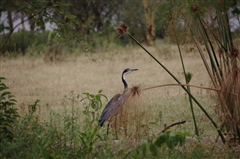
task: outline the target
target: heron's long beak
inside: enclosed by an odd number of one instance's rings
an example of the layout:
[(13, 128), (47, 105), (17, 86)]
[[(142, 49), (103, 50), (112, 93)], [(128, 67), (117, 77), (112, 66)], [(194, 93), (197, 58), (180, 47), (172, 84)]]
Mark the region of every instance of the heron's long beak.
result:
[(131, 69), (131, 71), (137, 71), (139, 69)]

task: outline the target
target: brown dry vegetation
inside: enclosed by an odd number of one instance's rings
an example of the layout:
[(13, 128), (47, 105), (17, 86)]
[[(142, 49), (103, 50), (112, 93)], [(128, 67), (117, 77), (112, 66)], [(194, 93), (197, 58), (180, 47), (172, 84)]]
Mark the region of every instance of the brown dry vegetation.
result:
[[(16, 59), (1, 59), (0, 71), (0, 75), (7, 78), (7, 83), (11, 89), (12, 92), (20, 103), (28, 104), (32, 103), (35, 99), (39, 99), (44, 103), (56, 105), (58, 100), (71, 91), (80, 92), (96, 92), (101, 89), (109, 97), (116, 93), (121, 92), (123, 88), (121, 81), (121, 74), (124, 69), (128, 67), (133, 68), (138, 68), (139, 71), (127, 77), (128, 85), (139, 85), (143, 88), (163, 84), (175, 83), (173, 79), (156, 63), (146, 54), (141, 49), (135, 48), (131, 48), (129, 49), (123, 49), (119, 51), (103, 53), (87, 54), (77, 57), (69, 57), (66, 61), (57, 63), (46, 63), (41, 59), (34, 59), (25, 57), (21, 57)], [(209, 80), (204, 67), (200, 59), (198, 54), (185, 54), (184, 59), (187, 71), (193, 73), (193, 78), (190, 84), (197, 85), (209, 86)], [(160, 61), (180, 79), (184, 84), (184, 77), (182, 73), (182, 69), (177, 50), (172, 45), (169, 49), (169, 54), (171, 54), (171, 58), (167, 58), (163, 56), (158, 55), (154, 48), (147, 48), (157, 56)], [(182, 89), (174, 87), (166, 87), (148, 91), (147, 93), (152, 97), (156, 97), (176, 96), (183, 93)], [(195, 93), (201, 92), (198, 88)]]
[[(133, 68), (138, 68), (139, 70), (127, 76), (127, 81), (130, 87), (134, 85), (140, 86), (140, 88), (144, 88), (164, 84), (171, 84), (176, 82), (170, 76), (141, 49), (132, 47), (115, 50), (112, 52), (90, 53), (75, 57), (68, 57), (64, 62), (47, 63), (42, 59), (37, 59), (26, 57), (20, 57), (16, 59), (1, 59), (0, 70), (0, 75), (8, 79), (5, 83), (10, 87), (10, 91), (15, 95), (20, 108), (34, 103), (35, 100), (39, 99), (43, 107), (47, 103), (55, 109), (60, 108), (63, 97), (73, 91), (77, 93), (81, 93), (85, 92), (96, 93), (100, 90), (110, 99), (115, 93), (121, 93), (123, 89), (123, 85), (121, 81), (121, 74), (124, 69), (128, 67)], [(168, 87), (163, 87), (142, 91), (140, 96), (146, 105), (147, 109), (152, 110), (153, 114), (153, 119), (160, 115), (162, 129), (164, 124), (170, 124), (177, 121), (187, 120), (186, 129), (192, 131), (193, 127), (189, 104), (184, 91), (179, 86), (170, 86)], [(186, 71), (194, 73), (190, 84), (209, 87), (210, 83), (203, 64), (197, 53), (188, 53), (184, 55)], [(181, 65), (176, 47), (172, 45), (168, 45), (167, 49), (161, 51), (168, 51), (164, 55), (160, 55), (161, 50), (152, 47), (146, 48), (151, 52), (170, 70), (179, 78), (182, 83), (184, 83), (184, 78)], [(196, 88), (192, 88), (193, 94), (197, 96), (210, 113), (213, 114), (213, 106), (209, 98), (209, 91), (203, 90)], [(210, 124), (207, 119), (196, 106), (197, 117), (202, 134), (207, 129), (215, 132), (214, 128)], [(104, 105), (108, 102), (104, 99)]]
[[(35, 100), (40, 99), (40, 114), (42, 119), (46, 119), (48, 113), (46, 107), (47, 102), (54, 110), (63, 112), (66, 107), (63, 107), (62, 103), (65, 95), (69, 95), (71, 91), (78, 93), (89, 92), (95, 95), (100, 89), (110, 100), (113, 95), (123, 92), (123, 85), (121, 79), (121, 73), (127, 67), (140, 69), (126, 77), (129, 87), (136, 86), (141, 89), (164, 84), (177, 84), (174, 80), (156, 63), (142, 50), (136, 47), (128, 47), (108, 52), (89, 53), (75, 57), (72, 55), (68, 57), (63, 61), (50, 63), (46, 62), (43, 58), (23, 57), (19, 57), (15, 59), (1, 58), (0, 69), (0, 76), (7, 78), (6, 83), (10, 88), (10, 91), (15, 95), (18, 105), (20, 113), (27, 110), (27, 106), (34, 103)], [(127, 102), (122, 112), (124, 116), (118, 116), (117, 131), (120, 139), (129, 138), (133, 138), (137, 140), (126, 140), (129, 145), (137, 145), (138, 141), (147, 136), (156, 135), (164, 129), (164, 127), (176, 122), (185, 121), (187, 122), (181, 125), (172, 127), (171, 131), (185, 131), (191, 134), (187, 139), (185, 148), (189, 154), (198, 149), (204, 149), (198, 153), (207, 153), (203, 156), (213, 156), (217, 153), (217, 158), (222, 155), (223, 159), (230, 153), (238, 154), (238, 147), (231, 149), (221, 143), (220, 139), (215, 143), (218, 133), (207, 118), (198, 107), (194, 103), (194, 109), (200, 135), (200, 140), (194, 137), (194, 126), (187, 95), (180, 86), (168, 86), (166, 87), (158, 87), (153, 89), (141, 90), (140, 95)], [(176, 46), (167, 44), (167, 45), (146, 48), (156, 57), (183, 83), (185, 82), (179, 57), (178, 51)], [(211, 83), (198, 53), (196, 52), (184, 53), (184, 59), (186, 71), (193, 73), (193, 77), (190, 83), (191, 85), (211, 87)], [(214, 109), (217, 103), (213, 97), (213, 91), (196, 88), (191, 88), (192, 93), (216, 122), (220, 125), (217, 119), (216, 113)], [(109, 131), (110, 140), (115, 137), (114, 125), (112, 122)], [(105, 135), (106, 129), (106, 124), (99, 132)], [(103, 97), (103, 106), (108, 102)], [(148, 125), (142, 129), (141, 124)], [(80, 110), (85, 108), (78, 108), (75, 110)], [(142, 114), (143, 110), (146, 113)]]

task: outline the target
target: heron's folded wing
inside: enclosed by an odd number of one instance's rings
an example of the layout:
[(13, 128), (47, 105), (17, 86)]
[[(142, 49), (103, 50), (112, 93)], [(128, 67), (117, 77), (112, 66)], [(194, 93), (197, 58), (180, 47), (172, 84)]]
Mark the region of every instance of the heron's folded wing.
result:
[(98, 121), (100, 126), (102, 126), (106, 120), (107, 120), (111, 117), (117, 114), (120, 110), (122, 103), (121, 94), (118, 94), (114, 96), (108, 103), (105, 107), (100, 117), (99, 121)]

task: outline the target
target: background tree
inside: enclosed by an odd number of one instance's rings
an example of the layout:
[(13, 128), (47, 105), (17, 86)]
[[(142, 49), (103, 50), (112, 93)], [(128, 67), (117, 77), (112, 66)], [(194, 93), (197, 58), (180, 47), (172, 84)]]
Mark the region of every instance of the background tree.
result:
[[(80, 25), (75, 16), (67, 12), (68, 6), (69, 8), (69, 3), (63, 2), (65, 1), (55, 0), (44, 0), (46, 1), (38, 0), (33, 1), (15, 0), (3, 0), (0, 4), (0, 12), (4, 12), (8, 11), (8, 19), (9, 25), (5, 25), (3, 22), (1, 25), (2, 30), (0, 30), (3, 34), (1, 39), (2, 41), (0, 45), (1, 54), (3, 54), (5, 50), (6, 49), (3, 49), (9, 40), (13, 32), (17, 28), (24, 23), (29, 22), (30, 24), (30, 29), (33, 33), (38, 30), (45, 30), (45, 22), (49, 22), (54, 23), (57, 27), (56, 32), (57, 30), (60, 34), (67, 33), (65, 37), (72, 35), (75, 39), (80, 40), (80, 37), (73, 33), (72, 30), (72, 24), (76, 25)], [(21, 21), (13, 27), (13, 21), (12, 17), (14, 12), (14, 15), (21, 15), (20, 17)], [(64, 17), (64, 19), (68, 19), (68, 23), (62, 23), (59, 18), (60, 17)], [(36, 29), (37, 26), (37, 30)]]
[[(145, 27), (144, 18), (145, 20), (144, 14), (144, 10), (143, 3), (140, 1), (138, 1), (124, 0), (119, 14), (119, 21), (120, 23), (124, 23), (128, 25), (129, 29), (131, 29), (131, 33), (141, 42), (145, 42)], [(128, 42), (129, 39), (124, 39), (124, 37), (122, 38)]]
[[(164, 38), (167, 31), (169, 36), (172, 33), (171, 28), (177, 28), (182, 33), (181, 37), (185, 37), (184, 27), (191, 22), (192, 17), (188, 19), (184, 18), (189, 15), (190, 15), (188, 11), (184, 10), (183, 6), (189, 3), (190, 1), (166, 1), (146, 0), (138, 1), (124, 0), (120, 1), (116, 0), (108, 1), (110, 0), (70, 0), (66, 1), (62, 0), (37, 0), (33, 1), (19, 0), (2, 0), (0, 3), (0, 12), (3, 14), (8, 15), (4, 23), (2, 23), (0, 31), (4, 34), (3, 42), (1, 42), (1, 48), (9, 38), (13, 31), (20, 26), (23, 28), (30, 28), (31, 33), (35, 33), (39, 31), (44, 31), (48, 22), (55, 25), (55, 29), (61, 37), (70, 37), (74, 40), (79, 40), (84, 38), (87, 43), (95, 40), (96, 36), (103, 36), (107, 39), (112, 36), (114, 27), (121, 23), (126, 23), (129, 27), (133, 36), (137, 38), (140, 42), (145, 42), (149, 45), (153, 45), (155, 38)], [(238, 0), (232, 0), (227, 2), (231, 4), (229, 10), (233, 12), (233, 17), (237, 15), (238, 17), (239, 9)], [(199, 0), (191, 1), (192, 3), (201, 3), (201, 5), (205, 5), (204, 10), (207, 11), (211, 11), (207, 5)], [(132, 41), (122, 36), (119, 41), (123, 44), (128, 44)], [(214, 1), (206, 1), (206, 3), (211, 3), (214, 7)], [(13, 23), (18, 17), (19, 24)], [(185, 12), (185, 15), (178, 13), (180, 12)]]
[(84, 0), (80, 1), (76, 0), (70, 0), (69, 2), (70, 4), (68, 10), (69, 13), (76, 16), (78, 20), (81, 25), (81, 27), (76, 27), (75, 25), (75, 30), (82, 33), (83, 34), (89, 35), (94, 32), (102, 31), (107, 30), (108, 27), (111, 26), (116, 17), (116, 15), (122, 3), (116, 0), (111, 1), (105, 0), (101, 0), (97, 1), (93, 0)]
[(145, 19), (146, 35), (146, 41), (147, 45), (151, 46), (153, 45), (153, 41), (155, 38), (155, 22), (157, 6), (156, 7), (157, 2), (148, 0), (143, 0), (144, 11), (145, 15)]

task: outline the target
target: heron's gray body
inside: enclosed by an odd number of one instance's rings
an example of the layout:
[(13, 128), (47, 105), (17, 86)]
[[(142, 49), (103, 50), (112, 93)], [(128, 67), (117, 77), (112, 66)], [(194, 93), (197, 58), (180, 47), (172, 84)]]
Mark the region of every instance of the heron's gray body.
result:
[[(99, 120), (99, 125), (102, 126), (103, 126), (104, 122), (106, 121), (117, 114), (121, 109), (127, 99), (129, 95), (128, 90), (127, 90), (122, 94), (118, 94), (113, 97), (108, 103), (104, 109), (101, 116)], [(114, 105), (114, 107), (111, 106)]]
[(127, 83), (125, 80), (125, 75), (133, 71), (135, 71), (138, 69), (131, 69), (127, 68), (129, 69), (125, 69), (122, 74), (122, 81), (124, 85), (124, 90), (122, 94), (118, 94), (113, 97), (108, 103), (105, 107), (102, 113), (98, 122), (100, 126), (103, 126), (104, 122), (110, 119), (114, 116), (117, 115), (120, 110), (127, 100), (129, 96), (129, 91)]

